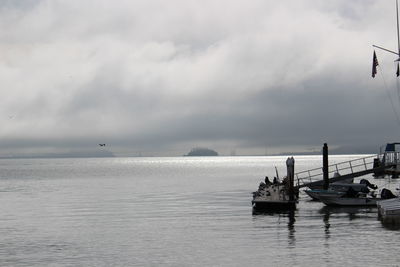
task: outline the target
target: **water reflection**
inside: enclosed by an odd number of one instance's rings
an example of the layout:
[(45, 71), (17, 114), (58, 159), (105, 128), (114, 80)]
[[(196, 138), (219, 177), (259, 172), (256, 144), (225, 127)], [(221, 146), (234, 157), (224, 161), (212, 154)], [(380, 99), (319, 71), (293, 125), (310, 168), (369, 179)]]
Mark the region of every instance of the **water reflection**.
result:
[(264, 216), (277, 217), (279, 222), (282, 219), (287, 219), (288, 239), (288, 243), (289, 247), (295, 247), (296, 240), (295, 235), (296, 230), (295, 229), (296, 216), (295, 215), (296, 212), (294, 210), (284, 211), (264, 211), (254, 210), (253, 208), (253, 213), (252, 213), (254, 217), (259, 216)]
[(323, 206), (319, 211), (319, 213), (323, 215), (323, 220), (325, 228), (325, 238), (328, 239), (330, 238), (330, 226), (331, 228), (330, 220), (331, 216), (337, 214), (347, 214), (348, 216), (349, 221), (352, 221), (356, 219), (361, 218), (360, 214), (365, 214), (369, 213), (376, 212), (376, 208), (370, 207), (339, 207)]
[(325, 239), (329, 239), (330, 237), (330, 225), (329, 221), (330, 217), (330, 212), (326, 212), (323, 217), (323, 220), (325, 228)]
[(295, 216), (295, 212), (293, 211), (289, 211), (287, 215), (289, 220), (288, 223), (288, 234), (289, 246), (294, 247), (296, 239), (295, 238), (295, 220), (296, 222)]
[(378, 217), (378, 220), (380, 220), (382, 227), (388, 230), (400, 230), (400, 222), (395, 218), (391, 220), (392, 219), (386, 219), (386, 220), (381, 217)]
[(360, 218), (359, 214), (364, 214), (374, 212), (376, 212), (376, 208), (370, 207), (336, 207), (324, 206), (324, 207), (320, 209), (319, 213), (324, 215), (324, 223), (326, 219), (327, 220), (329, 224), (329, 215), (334, 214), (348, 214), (349, 220), (351, 221), (355, 219)]

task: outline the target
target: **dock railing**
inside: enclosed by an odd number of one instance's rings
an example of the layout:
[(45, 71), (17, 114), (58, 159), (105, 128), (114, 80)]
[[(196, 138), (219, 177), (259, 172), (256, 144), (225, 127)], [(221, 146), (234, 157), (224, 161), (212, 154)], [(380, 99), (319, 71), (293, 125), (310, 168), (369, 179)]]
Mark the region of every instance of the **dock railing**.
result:
[[(358, 174), (368, 172), (373, 172), (376, 167), (374, 164), (375, 159), (379, 159), (380, 164), (380, 168), (384, 167), (389, 168), (396, 166), (400, 161), (399, 152), (386, 152), (386, 153), (368, 156), (347, 161), (333, 164), (329, 165), (328, 168), (329, 178), (333, 178), (338, 175), (343, 176), (352, 177), (353, 173), (355, 178)], [(308, 184), (323, 180), (323, 167), (312, 169), (295, 173), (295, 179), (297, 179), (297, 187), (302, 187)]]

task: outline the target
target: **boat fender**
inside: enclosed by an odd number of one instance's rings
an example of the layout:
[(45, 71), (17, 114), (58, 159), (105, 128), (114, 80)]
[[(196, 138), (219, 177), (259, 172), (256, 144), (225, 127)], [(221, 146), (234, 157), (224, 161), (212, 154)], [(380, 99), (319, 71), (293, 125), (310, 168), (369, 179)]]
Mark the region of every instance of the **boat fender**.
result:
[(397, 197), (391, 192), (391, 190), (384, 188), (383, 188), (381, 192), (381, 198), (384, 199), (388, 199)]

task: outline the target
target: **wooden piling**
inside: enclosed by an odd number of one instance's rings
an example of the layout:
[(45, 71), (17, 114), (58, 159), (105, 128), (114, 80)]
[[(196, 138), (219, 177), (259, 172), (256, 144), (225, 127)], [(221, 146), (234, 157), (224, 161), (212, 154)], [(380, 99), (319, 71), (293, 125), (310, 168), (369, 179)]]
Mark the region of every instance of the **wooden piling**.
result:
[(289, 185), (288, 189), (289, 201), (293, 202), (295, 200), (294, 193), (294, 164), (295, 162), (293, 157), (289, 158), (288, 158), (286, 162), (287, 166), (287, 176), (289, 184)]
[(324, 143), (323, 150), (323, 185), (323, 189), (326, 190), (328, 189), (329, 185), (329, 175), (328, 158), (328, 148), (327, 143)]

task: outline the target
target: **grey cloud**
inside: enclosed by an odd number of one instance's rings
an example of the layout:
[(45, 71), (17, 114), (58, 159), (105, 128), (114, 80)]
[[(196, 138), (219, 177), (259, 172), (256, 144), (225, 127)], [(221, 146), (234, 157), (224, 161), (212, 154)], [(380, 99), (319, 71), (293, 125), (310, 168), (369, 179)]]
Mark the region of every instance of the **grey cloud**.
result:
[[(6, 151), (19, 151), (96, 149), (93, 144), (106, 141), (114, 153), (138, 153), (182, 155), (195, 145), (205, 145), (225, 152), (237, 147), (244, 153), (261, 150), (267, 146), (275, 149), (296, 147), (311, 148), (326, 142), (339, 146), (380, 144), (396, 138), (397, 125), (381, 81), (370, 79), (371, 39), (390, 44), (393, 33), (382, 27), (393, 22), (384, 17), (376, 18), (375, 14), (389, 11), (394, 8), (383, 1), (354, 2), (342, 1), (251, 1), (218, 2), (212, 1), (115, 1), (43, 1), (15, 5), (8, 1), (0, 3), (1, 23), (0, 43), (3, 53), (0, 57), (1, 84), (0, 97), (3, 101), (0, 110), (4, 117), (0, 121), (4, 127), (0, 131), (0, 146)], [(395, 79), (386, 79), (392, 95), (396, 96)], [(391, 56), (382, 55), (382, 65), (389, 62), (388, 71), (393, 67)], [(375, 24), (370, 27), (373, 16)], [(11, 120), (7, 114), (15, 115)]]

